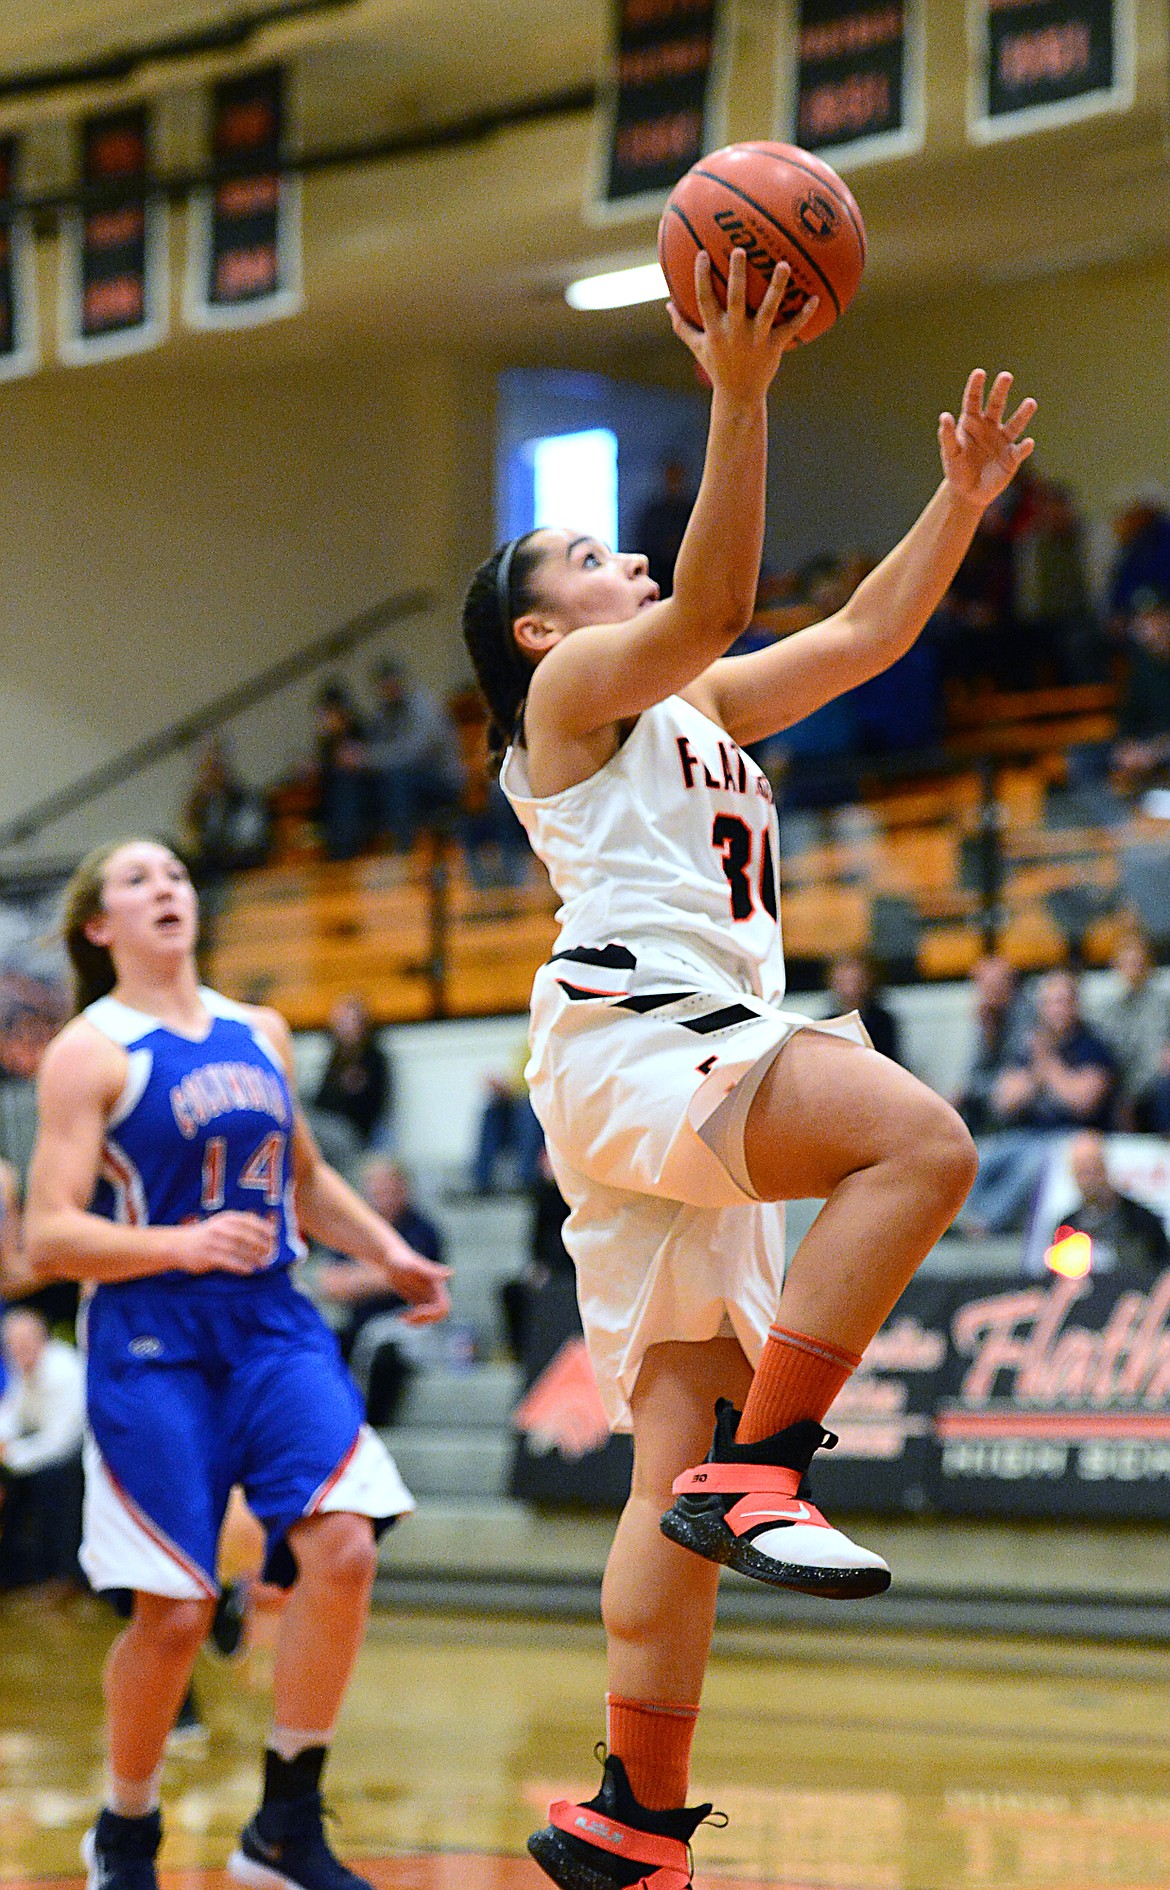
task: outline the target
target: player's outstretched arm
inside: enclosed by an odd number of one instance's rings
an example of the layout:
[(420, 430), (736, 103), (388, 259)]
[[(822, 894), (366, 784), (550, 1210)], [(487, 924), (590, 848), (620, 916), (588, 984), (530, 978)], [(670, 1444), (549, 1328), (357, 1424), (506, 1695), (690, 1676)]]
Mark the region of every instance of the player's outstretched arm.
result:
[(696, 293), (705, 326), (694, 329), (671, 303), (671, 324), (713, 384), (704, 473), (676, 563), (672, 595), (625, 622), (581, 628), (549, 650), (533, 678), (529, 701), (550, 727), (573, 737), (634, 716), (689, 683), (733, 642), (750, 620), (754, 608), (763, 540), (767, 459), (767, 392), (783, 358), (816, 308), (814, 297), (794, 319), (776, 325), (789, 272), (781, 263), (756, 314), (746, 311), (746, 253), (732, 250), (725, 310), (714, 297), (709, 257), (701, 251), (696, 260)]
[(833, 616), (761, 652), (715, 664), (696, 686), (708, 695), (714, 715), (737, 740), (750, 742), (793, 724), (838, 695), (886, 669), (911, 647), (949, 588), (987, 507), (1003, 492), (1035, 444), (1026, 433), (1037, 407), (1029, 397), (1008, 414), (1012, 375), (1000, 372), (988, 392), (983, 369), (970, 375), (958, 417), (944, 412), (939, 421), (939, 441), (944, 475), (941, 485), (906, 536), (862, 583), (847, 604)]
[(29, 1267), (37, 1278), (65, 1278), (98, 1283), (136, 1278), (171, 1270), (249, 1273), (266, 1264), (271, 1252), (271, 1231), (259, 1216), (228, 1211), (187, 1227), (121, 1225), (87, 1211), (99, 1176), (106, 1127), (125, 1080), (126, 1054), (79, 1018), (53, 1041), (43, 1059), (38, 1082), (38, 1130), (30, 1166), (24, 1224), (24, 1252)]

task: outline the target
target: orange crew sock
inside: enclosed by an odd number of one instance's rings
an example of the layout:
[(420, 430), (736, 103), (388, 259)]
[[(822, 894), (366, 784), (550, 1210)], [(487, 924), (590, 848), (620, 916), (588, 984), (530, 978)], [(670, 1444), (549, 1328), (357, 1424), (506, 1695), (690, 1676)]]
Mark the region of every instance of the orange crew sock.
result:
[(737, 1444), (757, 1443), (803, 1418), (821, 1421), (846, 1381), (860, 1363), (860, 1358), (829, 1341), (775, 1326), (771, 1330), (746, 1400), (736, 1436)]
[(699, 1709), (697, 1705), (638, 1701), (606, 1694), (608, 1750), (623, 1762), (635, 1798), (648, 1810), (676, 1809), (685, 1806), (689, 1781), (690, 1752)]

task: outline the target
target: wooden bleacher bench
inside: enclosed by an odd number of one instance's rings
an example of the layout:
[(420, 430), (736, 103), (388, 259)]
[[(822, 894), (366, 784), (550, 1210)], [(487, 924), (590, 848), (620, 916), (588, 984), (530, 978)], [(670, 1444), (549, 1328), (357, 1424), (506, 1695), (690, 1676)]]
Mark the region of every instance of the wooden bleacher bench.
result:
[(953, 692), (948, 703), (948, 719), (953, 730), (998, 727), (1013, 723), (1070, 720), (1089, 715), (1115, 712), (1119, 698), (1119, 686), (1111, 682), (1048, 687), (1025, 691), (1001, 691), (989, 689), (960, 694)]
[[(409, 857), (373, 856), (342, 863), (302, 861), (274, 865), (240, 877), (219, 923), (209, 970), (213, 981), (231, 997), (274, 1003), (297, 1029), (322, 1028), (334, 1003), (348, 994), (361, 995), (378, 1024), (413, 1021), (433, 1015), (431, 886), (425, 847)], [(534, 861), (524, 886), (480, 891), (467, 879), (460, 856), (452, 848), (446, 878), (446, 1014), (481, 1015), (525, 1009), (535, 971), (554, 947), (556, 902), (543, 872)]]

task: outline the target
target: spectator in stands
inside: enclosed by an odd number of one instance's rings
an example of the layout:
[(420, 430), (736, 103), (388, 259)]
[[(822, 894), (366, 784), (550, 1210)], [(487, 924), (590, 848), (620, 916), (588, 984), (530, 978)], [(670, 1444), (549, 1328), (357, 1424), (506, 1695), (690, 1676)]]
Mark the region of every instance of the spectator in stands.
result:
[(504, 1282), (500, 1288), (500, 1301), (512, 1357), (523, 1363), (530, 1329), (533, 1297), (554, 1277), (572, 1287), (575, 1283), (575, 1270), (564, 1244), (562, 1231), (569, 1209), (554, 1179), (543, 1144), (537, 1160), (537, 1174), (531, 1193), (533, 1211), (530, 1233), (528, 1262), (522, 1274)]
[(480, 805), (464, 816), (463, 835), (470, 878), (479, 891), (495, 888), (523, 886), (528, 876), (532, 854), (523, 828), (503, 793), (494, 775), (485, 783)]
[(48, 1582), (65, 1588), (80, 1581), (76, 1557), (81, 1537), (82, 1466), (81, 1452), (84, 1423), (84, 1373), (76, 1348), (50, 1336), (40, 1313), (20, 1305), (8, 1311), (0, 1324), (0, 1334), (7, 1377), (0, 1403), (0, 1485), (4, 1493), (0, 1513), (0, 1589)]
[(1057, 1136), (1075, 1129), (1108, 1127), (1118, 1068), (1108, 1044), (1082, 1019), (1077, 980), (1065, 970), (1048, 973), (1039, 985), (1036, 1020), (1019, 1049), (1009, 1048), (1005, 1064), (992, 1086), (989, 1099), (992, 1132), (978, 1140), (980, 1170), (959, 1221), (960, 1230), (972, 1234), (1005, 1232), (1018, 1227), (1039, 1183)]
[(1137, 592), (1145, 591), (1170, 595), (1170, 514), (1164, 493), (1154, 488), (1148, 488), (1132, 495), (1113, 520), (1113, 532), (1118, 548), (1109, 579), (1108, 604), (1109, 627), (1114, 635), (1124, 635), (1128, 629)]
[(506, 1157), (512, 1160), (516, 1186), (523, 1191), (531, 1190), (537, 1182), (544, 1135), (531, 1107), (524, 1072), (527, 1061), (527, 1048), (521, 1045), (511, 1067), (504, 1073), (492, 1072), (487, 1079), (487, 1093), (482, 1110), (473, 1165), (473, 1193), (486, 1197), (499, 1189), (501, 1167)]
[(458, 734), (450, 715), (434, 691), (408, 678), (400, 662), (386, 658), (371, 674), (377, 703), (369, 726), (365, 753), (372, 786), (375, 823), (396, 849), (408, 852), (420, 831), (452, 815), (459, 805), (464, 785), (464, 770)]
[(263, 864), (271, 844), (271, 816), (263, 796), (246, 786), (238, 774), (229, 747), (221, 737), (211, 737), (197, 758), (194, 780), (181, 814), (182, 845), (199, 892), (202, 942), (206, 951), (216, 916), (221, 912), (227, 884), (234, 872)]
[(929, 750), (940, 743), (943, 731), (942, 675), (937, 646), (928, 638), (923, 637), (886, 671), (859, 686), (852, 694), (858, 727), (860, 745), (864, 753), (879, 756)]
[(368, 1149), (378, 1136), (390, 1133), (393, 1109), (393, 1083), (390, 1059), (378, 1043), (374, 1024), (363, 997), (354, 994), (337, 1001), (330, 1014), (328, 1054), (322, 1077), (311, 1103), (316, 1125), (322, 1115), (347, 1124), (360, 1149)]
[(1107, 1167), (1105, 1138), (1098, 1131), (1085, 1131), (1076, 1136), (1069, 1149), (1067, 1158), (1081, 1198), (1063, 1218), (1063, 1225), (1091, 1236), (1091, 1272), (1124, 1274), (1146, 1287), (1170, 1265), (1170, 1246), (1162, 1220), (1154, 1211), (1119, 1191), (1111, 1181)]
[(939, 654), (943, 677), (966, 683), (994, 681), (999, 687), (1019, 687), (1019, 658), (1011, 620), (1014, 585), (1011, 503), (1006, 495), (988, 508), (952, 585), (926, 632)]
[(1037, 672), (1033, 680), (1047, 679), (1058, 684), (1072, 684), (1103, 680), (1108, 668), (1106, 649), (1091, 602), (1084, 558), (1082, 523), (1068, 489), (1035, 472), (1018, 495), (1013, 521), (1014, 616)]
[[(358, 1261), (340, 1257), (317, 1271), (313, 1290), (341, 1313), (333, 1322), (345, 1361), (354, 1363), (355, 1375), (366, 1391), (367, 1418), (375, 1425), (391, 1425), (412, 1372), (409, 1328), (399, 1328), (390, 1316), (400, 1314), (407, 1302), (387, 1290), (385, 1272)], [(408, 1175), (398, 1162), (380, 1154), (367, 1160), (361, 1171), (360, 1192), (369, 1205), (406, 1240), (415, 1252), (441, 1265), (444, 1261), (444, 1240), (436, 1224), (414, 1201)], [(371, 1341), (370, 1356), (361, 1362), (353, 1357), (363, 1330)], [(383, 1321), (381, 1332), (374, 1334), (373, 1321)]]
[(1009, 1052), (1021, 1033), (1024, 1008), (1018, 973), (1010, 961), (996, 953), (984, 953), (972, 969), (976, 1039), (975, 1053), (960, 1093), (954, 1099), (955, 1105), (974, 1136), (986, 1134), (993, 1126), (991, 1099), (996, 1082), (1009, 1060)]
[(1100, 1011), (1099, 1026), (1118, 1063), (1117, 1123), (1118, 1127), (1146, 1131), (1156, 1128), (1155, 1111), (1170, 1068), (1170, 1002), (1154, 982), (1152, 953), (1144, 935), (1135, 929), (1122, 938), (1111, 961), (1119, 988)]
[(317, 803), (315, 813), (329, 860), (352, 859), (366, 842), (369, 831), (369, 784), (364, 725), (345, 685), (335, 678), (324, 685), (317, 696), (315, 716), (317, 745)]
[(1127, 621), (1128, 675), (1118, 711), (1118, 737), (1110, 757), (1115, 784), (1121, 793), (1137, 793), (1163, 774), (1170, 760), (1170, 585), (1165, 589), (1141, 588), (1132, 593)]
[(836, 1011), (843, 1013), (857, 1011), (875, 1049), (896, 1062), (901, 1062), (898, 1024), (894, 1015), (879, 999), (873, 965), (862, 953), (845, 953), (832, 960), (829, 968), (828, 983)]
[(658, 583), (661, 595), (666, 596), (672, 592), (675, 565), (682, 540), (694, 503), (694, 493), (685, 464), (679, 458), (672, 458), (663, 466), (660, 489), (643, 508), (636, 525), (635, 540), (647, 558), (650, 577)]

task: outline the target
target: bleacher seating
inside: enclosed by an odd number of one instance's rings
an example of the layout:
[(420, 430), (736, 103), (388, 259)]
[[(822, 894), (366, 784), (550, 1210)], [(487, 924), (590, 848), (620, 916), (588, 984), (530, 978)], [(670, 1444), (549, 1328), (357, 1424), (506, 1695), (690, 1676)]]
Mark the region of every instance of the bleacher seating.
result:
[(405, 1021), (440, 1015), (484, 1015), (526, 1009), (533, 975), (553, 947), (555, 900), (542, 868), (533, 860), (526, 884), (481, 891), (469, 881), (458, 849), (441, 842), (438, 853), (423, 846), (406, 858), (383, 854), (335, 864), (304, 857), (242, 875), (218, 924), (210, 967), (213, 983), (245, 1000), (272, 1002), (297, 1029), (321, 1028), (338, 997), (362, 995), (377, 1022)]

